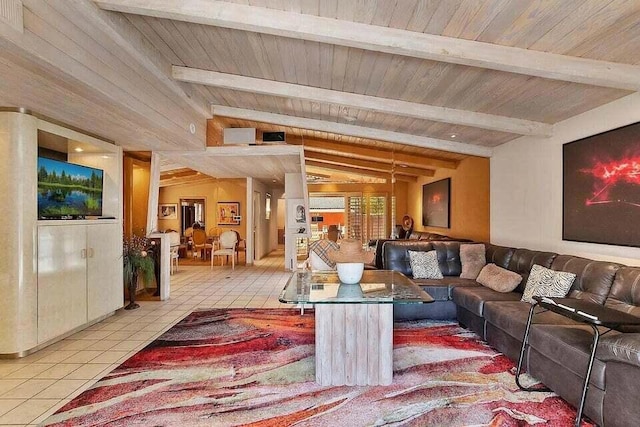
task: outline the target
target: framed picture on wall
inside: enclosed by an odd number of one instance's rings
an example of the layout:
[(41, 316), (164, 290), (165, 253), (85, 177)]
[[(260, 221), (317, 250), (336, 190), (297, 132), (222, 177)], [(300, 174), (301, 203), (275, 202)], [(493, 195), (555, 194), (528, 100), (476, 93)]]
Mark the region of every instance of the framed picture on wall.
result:
[(241, 220), (240, 211), (240, 202), (217, 202), (217, 211), (218, 225), (239, 225)]
[(423, 186), (422, 226), (426, 226), (446, 228), (450, 228), (450, 194), (451, 178), (448, 178), (424, 185)]
[(158, 219), (165, 219), (170, 220), (178, 218), (177, 214), (178, 206), (177, 204), (159, 204), (158, 211)]
[(563, 145), (563, 240), (640, 247), (640, 228), (635, 226), (640, 216), (640, 122), (575, 141)]
[(306, 216), (307, 216), (306, 208), (304, 203), (304, 199), (288, 199), (287, 221), (288, 227), (297, 229), (306, 227), (307, 220)]

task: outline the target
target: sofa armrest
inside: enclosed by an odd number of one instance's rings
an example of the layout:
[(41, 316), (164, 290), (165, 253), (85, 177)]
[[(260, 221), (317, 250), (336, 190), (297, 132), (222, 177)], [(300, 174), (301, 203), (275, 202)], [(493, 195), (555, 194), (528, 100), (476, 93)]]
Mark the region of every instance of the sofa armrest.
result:
[(640, 368), (640, 333), (623, 333), (612, 336), (604, 337), (600, 341), (597, 354), (598, 359), (607, 362), (612, 361), (626, 363)]

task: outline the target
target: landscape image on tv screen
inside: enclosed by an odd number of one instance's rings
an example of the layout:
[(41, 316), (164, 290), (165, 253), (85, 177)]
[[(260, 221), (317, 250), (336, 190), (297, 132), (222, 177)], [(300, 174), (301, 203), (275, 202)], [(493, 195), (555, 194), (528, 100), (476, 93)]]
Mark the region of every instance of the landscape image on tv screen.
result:
[(102, 170), (51, 159), (38, 156), (38, 217), (42, 219), (76, 218), (88, 216), (102, 216), (103, 185), (103, 174)]

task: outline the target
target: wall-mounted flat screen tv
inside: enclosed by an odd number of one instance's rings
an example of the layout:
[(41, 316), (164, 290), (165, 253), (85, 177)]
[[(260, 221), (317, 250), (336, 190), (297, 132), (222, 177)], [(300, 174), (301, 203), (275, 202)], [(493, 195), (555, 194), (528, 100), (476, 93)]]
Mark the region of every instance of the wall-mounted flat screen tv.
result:
[(88, 216), (102, 216), (103, 189), (103, 174), (102, 170), (38, 156), (38, 219), (82, 219)]

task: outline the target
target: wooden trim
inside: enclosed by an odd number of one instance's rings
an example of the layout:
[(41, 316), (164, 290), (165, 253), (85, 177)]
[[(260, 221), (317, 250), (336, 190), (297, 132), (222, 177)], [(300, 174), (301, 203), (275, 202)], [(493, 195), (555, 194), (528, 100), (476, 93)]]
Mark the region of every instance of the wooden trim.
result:
[(199, 0), (180, 2), (137, 0), (97, 0), (97, 4), (103, 9), (247, 31), (363, 49), (444, 62), (491, 69), (552, 79), (636, 91), (640, 89), (640, 66), (588, 59), (442, 36), (409, 31), (285, 11), (219, 1)]
[[(311, 160), (305, 160), (305, 165), (328, 170), (333, 170), (366, 176), (368, 176), (386, 179), (391, 179), (391, 172), (383, 172), (351, 166), (347, 166)], [(396, 173), (394, 176), (397, 180), (409, 182), (417, 182), (417, 177), (415, 176)]]
[[(391, 164), (367, 160), (356, 159), (352, 157), (346, 157), (321, 153), (310, 151), (305, 151), (305, 158), (308, 160), (338, 165), (355, 167), (370, 170), (383, 172), (390, 174), (394, 165)], [(424, 176), (431, 177), (435, 175), (435, 170), (409, 167), (396, 167), (395, 172), (402, 175), (417, 176)]]
[(380, 140), (410, 145), (484, 157), (490, 157), (492, 152), (491, 148), (460, 142), (456, 142), (378, 129), (370, 128), (339, 123), (272, 113), (261, 111), (216, 105), (212, 105), (212, 114), (235, 118), (302, 128), (319, 131)]
[(172, 70), (173, 78), (180, 81), (254, 93), (331, 104), (336, 104), (381, 113), (474, 127), (523, 135), (548, 137), (552, 135), (553, 126), (549, 124), (502, 116), (443, 107), (339, 91), (288, 83), (179, 66), (173, 65)]
[(402, 164), (413, 167), (428, 169), (434, 168), (453, 169), (457, 169), (458, 161), (431, 158), (419, 155), (388, 151), (377, 148), (370, 148), (365, 146), (347, 143), (313, 139), (304, 139), (304, 141), (290, 140), (289, 144), (302, 145), (305, 151), (347, 156), (367, 160), (371, 160), (386, 163), (390, 165), (394, 162), (398, 165)]

